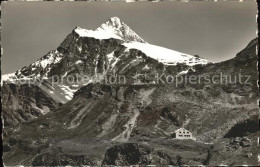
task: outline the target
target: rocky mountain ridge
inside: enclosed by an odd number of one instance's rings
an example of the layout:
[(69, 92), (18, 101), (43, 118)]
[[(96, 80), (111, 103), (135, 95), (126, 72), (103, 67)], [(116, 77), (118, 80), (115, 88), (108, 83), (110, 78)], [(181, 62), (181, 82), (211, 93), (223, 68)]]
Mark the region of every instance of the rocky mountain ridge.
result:
[[(25, 83), (29, 85), (32, 84), (39, 88), (58, 103), (65, 103), (72, 99), (74, 93), (81, 87), (90, 83), (102, 82), (107, 77), (115, 75), (124, 76), (126, 79), (125, 85), (155, 83), (156, 81), (155, 75), (158, 73), (164, 73), (185, 74), (189, 69), (193, 69), (197, 65), (207, 65), (209, 61), (165, 48), (149, 44), (146, 42), (117, 17), (112, 17), (95, 30), (88, 30), (77, 27), (69, 34), (56, 50), (53, 50), (35, 62), (16, 71), (15, 73), (2, 76), (3, 82), (20, 85)], [(75, 78), (79, 76), (86, 78), (84, 82), (70, 83), (68, 81), (69, 76)], [(144, 76), (145, 73), (148, 77)], [(27, 120), (32, 120), (28, 118)]]
[[(48, 78), (54, 75), (65, 75), (66, 72), (70, 72), (72, 67), (64, 67), (71, 65), (78, 65), (79, 70), (90, 73), (94, 71), (101, 73), (109, 69), (119, 65), (118, 60), (121, 56), (129, 54), (134, 50), (145, 57), (154, 59), (158, 62), (169, 63), (166, 65), (175, 65), (178, 63), (182, 63), (189, 66), (192, 66), (196, 64), (207, 64), (209, 61), (183, 53), (175, 51), (149, 44), (146, 42), (117, 17), (113, 17), (94, 31), (92, 30), (88, 30), (77, 27), (66, 38), (56, 50), (51, 51), (46, 55), (30, 65), (22, 68), (11, 75), (3, 75), (4, 80), (11, 80), (14, 78), (20, 79), (24, 78), (25, 79), (39, 77)], [(78, 64), (84, 64), (86, 63), (90, 69), (86, 70)], [(64, 68), (60, 74), (56, 70), (61, 68), (61, 65)], [(95, 66), (102, 66), (102, 68), (95, 70), (91, 68), (99, 68)], [(167, 57), (161, 60), (160, 57)], [(148, 52), (150, 49), (153, 54)], [(148, 62), (147, 65), (151, 65)]]

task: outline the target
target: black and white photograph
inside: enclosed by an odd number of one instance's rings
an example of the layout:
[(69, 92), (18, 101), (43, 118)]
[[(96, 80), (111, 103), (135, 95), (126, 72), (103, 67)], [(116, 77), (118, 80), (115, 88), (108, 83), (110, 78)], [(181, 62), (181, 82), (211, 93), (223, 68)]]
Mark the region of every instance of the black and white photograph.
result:
[(259, 131), (259, 106), (258, 37), (257, 21), (258, 17), (257, 2), (253, 0), (225, 0), (135, 1), (33, 1), (5, 1), (1, 3), (1, 84), (2, 156), (3, 166), (207, 166), (260, 166)]

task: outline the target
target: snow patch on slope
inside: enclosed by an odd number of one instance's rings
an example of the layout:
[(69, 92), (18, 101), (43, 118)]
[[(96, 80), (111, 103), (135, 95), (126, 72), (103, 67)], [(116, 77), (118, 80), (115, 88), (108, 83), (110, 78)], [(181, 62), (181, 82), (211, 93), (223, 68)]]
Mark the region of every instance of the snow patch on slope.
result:
[(64, 85), (58, 85), (61, 89), (65, 95), (65, 97), (67, 100), (71, 100), (72, 99), (74, 94), (78, 89), (72, 89), (68, 86)]
[(98, 39), (106, 39), (113, 38), (122, 40), (122, 38), (118, 36), (112, 31), (108, 29), (98, 29), (94, 31), (92, 30), (83, 29), (79, 27), (77, 27), (74, 31), (81, 37), (90, 37)]
[(13, 78), (15, 77), (15, 73), (8, 73), (10, 74), (5, 74), (1, 76), (1, 86), (3, 83), (3, 81), (11, 81), (11, 83), (14, 79)]
[(135, 42), (131, 42), (129, 43), (123, 43), (123, 45), (129, 49), (136, 49), (141, 51), (148, 56), (166, 65), (177, 65), (177, 63), (184, 63), (190, 66), (192, 66), (198, 64), (206, 64), (210, 62), (204, 59), (197, 58), (193, 56), (183, 53), (172, 50), (162, 47), (146, 43)]
[(47, 57), (44, 57), (33, 63), (32, 62), (32, 67), (37, 67), (41, 66), (42, 68), (46, 68), (47, 66), (51, 64), (55, 64), (59, 62), (62, 58), (62, 56), (56, 51), (52, 51), (50, 52), (45, 56)]

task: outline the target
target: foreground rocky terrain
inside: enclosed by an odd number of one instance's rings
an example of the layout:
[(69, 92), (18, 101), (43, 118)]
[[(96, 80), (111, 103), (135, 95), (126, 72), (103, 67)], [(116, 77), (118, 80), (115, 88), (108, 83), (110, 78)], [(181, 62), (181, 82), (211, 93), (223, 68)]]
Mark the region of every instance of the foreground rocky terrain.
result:
[[(14, 74), (3, 86), (4, 121), (7, 122), (3, 131), (4, 161), (5, 165), (65, 166), (70, 165), (116, 165), (120, 166), (129, 165), (241, 165), (257, 165), (258, 111), (257, 75), (256, 66), (257, 62), (256, 51), (257, 39), (252, 40), (247, 46), (232, 59), (219, 63), (213, 64), (203, 59), (177, 53), (177, 57), (181, 55), (181, 63), (161, 61), (150, 56), (141, 48), (129, 49), (122, 43), (129, 41), (143, 43), (137, 46), (142, 46), (148, 44), (122, 23), (112, 20), (100, 27), (106, 30), (109, 26), (109, 31), (121, 24), (126, 31), (114, 33), (115, 38), (107, 39), (98, 39), (84, 36), (90, 32), (77, 28), (73, 31), (53, 54), (53, 59), (44, 69), (40, 62), (47, 60), (45, 55), (40, 61), (18, 71), (14, 76), (25, 78), (39, 76), (46, 79), (43, 86), (36, 85), (29, 89), (26, 85), (18, 85), (13, 81)], [(48, 86), (51, 82), (50, 78), (55, 75), (62, 76), (81, 74), (92, 76), (100, 75), (105, 76), (113, 73), (126, 76), (127, 83), (106, 84), (103, 78), (72, 86), (65, 82), (52, 88)], [(245, 75), (250, 77), (246, 83), (247, 77), (240, 83), (212, 83), (203, 78), (195, 84), (189, 82), (180, 84), (157, 82), (155, 74), (165, 74), (160, 80), (169, 81), (168, 75), (187, 77), (192, 76), (213, 76), (222, 74), (234, 76)], [(193, 134), (197, 140), (180, 140), (172, 138), (172, 133), (177, 129), (183, 126)], [(61, 96), (65, 97), (72, 92), (72, 96), (65, 101)], [(18, 119), (24, 114), (28, 119)], [(55, 60), (59, 57), (63, 57), (57, 62)], [(26, 91), (32, 94), (28, 97)], [(122, 36), (126, 38), (122, 42)], [(194, 61), (189, 62), (190, 57)], [(184, 60), (189, 57), (188, 62)], [(147, 71), (147, 76), (143, 75)], [(35, 92), (40, 95), (35, 96)], [(21, 107), (21, 111), (16, 109)]]

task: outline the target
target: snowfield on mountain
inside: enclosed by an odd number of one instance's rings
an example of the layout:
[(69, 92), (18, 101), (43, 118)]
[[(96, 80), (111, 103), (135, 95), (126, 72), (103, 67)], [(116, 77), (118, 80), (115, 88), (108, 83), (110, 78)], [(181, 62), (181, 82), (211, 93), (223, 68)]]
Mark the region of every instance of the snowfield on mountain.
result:
[(166, 65), (177, 65), (177, 63), (182, 63), (187, 65), (192, 66), (199, 64), (206, 64), (210, 62), (210, 61), (192, 56), (190, 55), (172, 50), (162, 47), (146, 43), (132, 42), (128, 42), (130, 43), (123, 43), (123, 45), (127, 47), (129, 49), (136, 49), (141, 51), (146, 55), (165, 64)]

